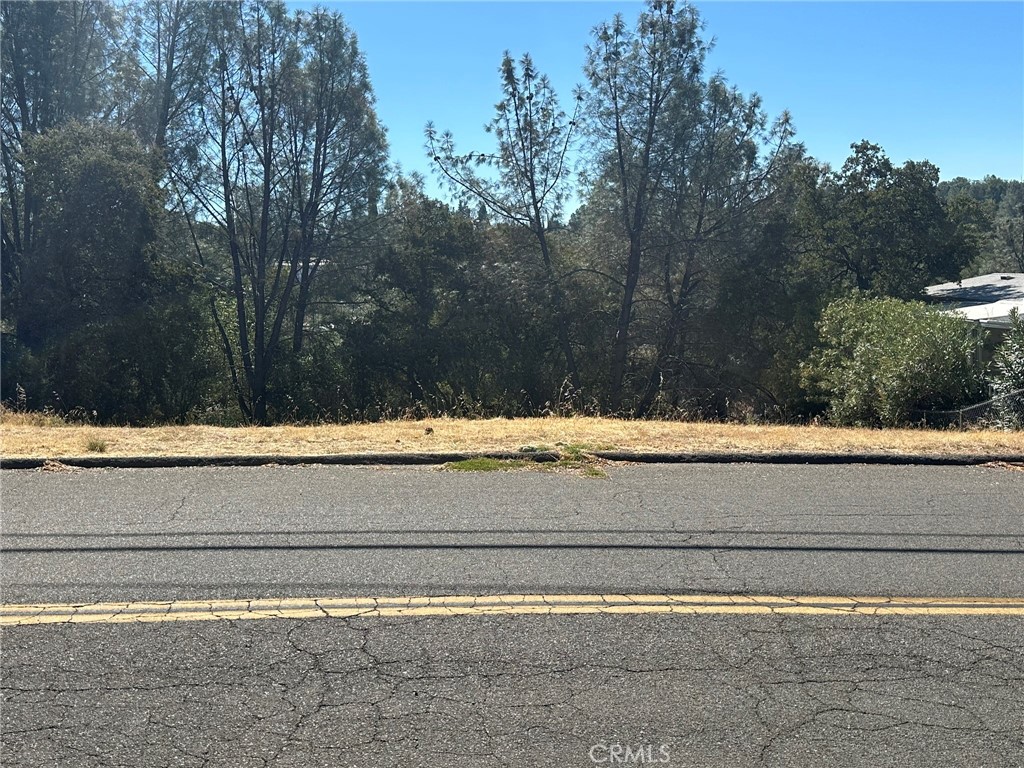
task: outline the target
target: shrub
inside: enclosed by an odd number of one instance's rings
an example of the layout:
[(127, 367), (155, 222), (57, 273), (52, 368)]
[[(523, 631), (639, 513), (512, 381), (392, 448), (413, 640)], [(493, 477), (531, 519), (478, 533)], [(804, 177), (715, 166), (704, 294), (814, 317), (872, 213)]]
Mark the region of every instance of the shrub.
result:
[(962, 320), (917, 302), (905, 302), (891, 298), (869, 299), (858, 296), (837, 301), (827, 307), (818, 324), (820, 342), (802, 369), (805, 385), (828, 404), (830, 419), (838, 424), (869, 426), (894, 426), (909, 423), (915, 410), (952, 408), (981, 398), (985, 392), (984, 367), (980, 360), (981, 332)]
[(991, 382), (993, 395), (996, 399), (995, 408), (999, 424), (1008, 429), (1024, 429), (1024, 320), (1016, 311), (1011, 314), (1011, 327), (1003, 343), (998, 347), (994, 356)]

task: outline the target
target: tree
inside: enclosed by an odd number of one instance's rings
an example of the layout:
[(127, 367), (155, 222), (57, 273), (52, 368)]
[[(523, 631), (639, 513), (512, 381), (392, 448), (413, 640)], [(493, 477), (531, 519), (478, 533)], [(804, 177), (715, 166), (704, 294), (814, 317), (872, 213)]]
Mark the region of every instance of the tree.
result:
[(8, 318), (17, 306), (17, 292), (26, 253), (32, 248), (42, 203), (26, 176), (23, 161), (25, 144), (34, 136), (72, 120), (102, 118), (112, 111), (110, 66), (120, 31), (117, 15), (109, 4), (94, 0), (60, 2), (0, 2), (0, 26), (3, 36), (0, 52), (0, 92), (3, 98), (0, 113), (0, 162), (3, 168), (4, 192), (0, 206), (0, 242), (3, 252), (2, 284), (5, 302), (4, 313)]
[(158, 147), (169, 166), (179, 162), (179, 154), (200, 139), (191, 129), (202, 97), (203, 82), (211, 63), (211, 18), (209, 5), (185, 0), (147, 0), (140, 3), (125, 3), (123, 9), (132, 32), (130, 47), (122, 59), (118, 80), (118, 98), (121, 121), (136, 132), (144, 143)]
[(878, 295), (911, 299), (917, 297), (928, 283), (957, 278), (977, 254), (977, 242), (949, 214), (938, 195), (938, 169), (927, 162), (909, 161), (895, 168), (878, 145), (863, 141), (851, 146), (853, 153), (838, 174), (823, 168), (819, 177), (809, 184), (802, 208), (807, 236), (812, 243), (810, 255), (843, 284)]
[(399, 178), (386, 195), (383, 210), (384, 241), (375, 258), (368, 281), (360, 288), (365, 298), (366, 316), (348, 322), (346, 345), (358, 359), (361, 380), (357, 397), (359, 410), (383, 402), (395, 409), (409, 408), (421, 413), (434, 409), (452, 412), (455, 398), (480, 398), (486, 396), (479, 382), (493, 374), (500, 341), (492, 331), (499, 308), (488, 300), (483, 271), (485, 233), (468, 218), (452, 212), (446, 205), (425, 195), (419, 180)]
[(282, 332), (289, 317), (294, 322), (293, 351), (301, 349), (306, 307), (320, 265), (340, 248), (342, 236), (370, 218), (383, 176), (385, 141), (374, 113), (366, 69), (355, 40), (339, 15), (320, 10), (290, 17), (280, 2), (243, 2), (213, 7), (214, 65), (205, 84), (198, 131), (206, 137), (191, 160), (171, 175), (183, 209), (196, 226), (198, 216), (216, 224), (224, 238), (212, 248), (193, 236), (198, 260), (212, 266), (220, 246), (228, 253), (235, 323), (230, 334), (214, 304), (213, 308), (242, 415), (260, 424), (268, 421), (268, 389), (274, 365), (282, 352)]
[(1017, 181), (1007, 182), (1006, 193), (999, 202), (992, 219), (991, 247), (996, 269), (1011, 269), (1024, 272), (1024, 183)]
[(784, 141), (785, 123), (781, 120), (757, 135), (758, 152), (747, 154), (729, 139), (743, 122), (715, 121), (707, 134), (720, 136), (708, 164), (698, 144), (685, 186), (664, 199), (670, 207), (653, 221), (637, 295), (631, 361), (637, 414), (689, 412), (715, 418), (759, 417), (790, 412), (791, 395), (799, 391), (790, 372), (803, 359), (814, 337), (814, 324), (820, 313), (816, 285), (793, 273), (799, 246), (791, 216), (795, 197), (793, 178), (803, 160), (802, 147)]
[(683, 162), (675, 138), (692, 128), (692, 119), (700, 100), (702, 67), (709, 45), (700, 37), (701, 23), (695, 9), (687, 4), (677, 11), (674, 1), (651, 0), (631, 32), (620, 15), (594, 29), (594, 43), (588, 47), (585, 71), (591, 85), (589, 108), (589, 131), (599, 144), (598, 171), (602, 182), (610, 186), (628, 244), (618, 316), (614, 331), (609, 378), (610, 405), (615, 410), (621, 405), (623, 380), (626, 370), (629, 347), (629, 335), (646, 236), (653, 208), (669, 173)]
[[(676, 139), (682, 162), (665, 177), (664, 189), (653, 210), (649, 251), (653, 275), (658, 275), (646, 293), (657, 299), (658, 333), (650, 372), (637, 409), (640, 414), (647, 414), (666, 379), (677, 380), (687, 364), (699, 357), (686, 350), (686, 336), (692, 315), (700, 308), (702, 288), (705, 314), (715, 299), (714, 288), (736, 268), (747, 250), (756, 247), (752, 240), (794, 154), (790, 143), (793, 132), (785, 113), (770, 127), (757, 96), (746, 98), (717, 75), (707, 82), (685, 135)], [(714, 347), (735, 348), (737, 340), (727, 340), (713, 332)], [(749, 312), (749, 303), (729, 307), (735, 311)]]
[(387, 144), (373, 108), (374, 98), (365, 62), (354, 37), (340, 15), (319, 10), (301, 16), (301, 87), (288, 103), (289, 160), (292, 176), (292, 193), (296, 199), (299, 246), (298, 282), (291, 347), (296, 354), (302, 350), (308, 308), (320, 268), (331, 258), (343, 264), (350, 253), (365, 248), (375, 232), (378, 200), (384, 184)]
[[(457, 155), (451, 133), (439, 134), (429, 123), (426, 129), (428, 149), (440, 171), (459, 191), (468, 193), (503, 221), (526, 230), (535, 238), (541, 259), (543, 301), (548, 307), (557, 330), (558, 342), (573, 389), (579, 393), (582, 384), (570, 334), (569, 312), (565, 293), (552, 251), (549, 229), (560, 213), (568, 174), (568, 154), (578, 121), (582, 98), (578, 97), (573, 115), (567, 118), (547, 77), (539, 74), (528, 54), (520, 58), (519, 68), (506, 50), (501, 66), (503, 98), (496, 107), (496, 115), (486, 129), (495, 135), (498, 146), (497, 154), (472, 153)], [(482, 166), (497, 173), (496, 178), (481, 175), (476, 169)]]
[(699, 341), (694, 337), (703, 316), (712, 308), (718, 284), (751, 244), (758, 212), (767, 206), (794, 150), (788, 114), (770, 124), (756, 95), (745, 97), (720, 74), (705, 78), (702, 65), (711, 44), (701, 39), (702, 21), (692, 6), (652, 0), (630, 31), (620, 16), (594, 30), (594, 43), (588, 47), (586, 71), (591, 84), (588, 129), (594, 145), (589, 204), (613, 217), (622, 236), (624, 254), (611, 263), (593, 265), (617, 286), (618, 295), (608, 374), (609, 399), (612, 409), (620, 409), (627, 393), (634, 413), (645, 414), (666, 396), (675, 401), (685, 380), (709, 380), (707, 374), (718, 365), (711, 347), (724, 346), (722, 337), (712, 332)]
[(1024, 182), (1017, 180), (1006, 180), (990, 175), (981, 180), (970, 180), (960, 177), (938, 184), (938, 191), (940, 198), (954, 220), (971, 229), (972, 236), (979, 244), (979, 253), (967, 271), (973, 275), (999, 271), (1024, 271)]
[[(142, 422), (157, 418), (183, 419), (203, 400), (203, 386), (214, 372), (208, 364), (206, 334), (196, 306), (201, 295), (182, 263), (166, 257), (164, 195), (157, 184), (152, 159), (132, 134), (105, 126), (72, 122), (28, 140), (25, 149), (26, 180), (37, 192), (40, 202), (33, 242), (27, 256), (17, 328), (18, 341), (41, 365), (28, 392), (34, 405), (54, 405), (61, 410), (78, 407), (95, 412), (98, 419)], [(8, 359), (4, 365), (6, 382), (32, 374), (25, 366)]]
[(148, 157), (131, 134), (104, 127), (72, 123), (31, 139), (26, 148), (27, 181), (36, 189), (42, 203), (28, 263), (24, 312), (19, 319), (18, 337), (30, 347), (38, 347), (53, 332), (68, 332), (94, 321), (98, 315), (110, 319), (128, 307), (143, 301), (148, 263), (152, 260), (162, 206)]

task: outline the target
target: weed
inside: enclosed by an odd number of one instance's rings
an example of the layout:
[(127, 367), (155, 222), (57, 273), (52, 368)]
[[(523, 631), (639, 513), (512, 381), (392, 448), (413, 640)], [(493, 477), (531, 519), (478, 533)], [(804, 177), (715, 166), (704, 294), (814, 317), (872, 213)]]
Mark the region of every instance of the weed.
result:
[(94, 453), (105, 453), (108, 449), (108, 443), (104, 440), (96, 438), (91, 438), (86, 441), (85, 449), (87, 452)]
[(580, 453), (577, 457), (567, 456), (564, 452), (562, 456), (559, 460), (540, 468), (555, 471), (567, 471), (573, 474), (579, 474), (585, 477), (602, 478), (607, 478), (607, 474), (602, 467), (598, 465), (592, 457), (584, 456)]
[(538, 445), (525, 445), (518, 448), (518, 453), (536, 453), (549, 452), (553, 450), (552, 447), (544, 444)]
[(587, 457), (588, 448), (587, 444), (573, 443), (565, 446), (561, 451), (561, 456), (565, 459), (569, 459), (575, 461), (584, 461)]

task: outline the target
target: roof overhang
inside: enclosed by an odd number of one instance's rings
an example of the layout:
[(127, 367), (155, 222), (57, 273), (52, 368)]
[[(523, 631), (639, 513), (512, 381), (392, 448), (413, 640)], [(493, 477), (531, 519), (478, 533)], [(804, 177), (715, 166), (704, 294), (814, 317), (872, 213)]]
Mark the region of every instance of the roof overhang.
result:
[(1015, 300), (1003, 300), (980, 305), (962, 307), (945, 311), (946, 314), (953, 314), (988, 328), (1007, 330), (1011, 328), (1011, 313), (1015, 311), (1024, 318), (1024, 298)]

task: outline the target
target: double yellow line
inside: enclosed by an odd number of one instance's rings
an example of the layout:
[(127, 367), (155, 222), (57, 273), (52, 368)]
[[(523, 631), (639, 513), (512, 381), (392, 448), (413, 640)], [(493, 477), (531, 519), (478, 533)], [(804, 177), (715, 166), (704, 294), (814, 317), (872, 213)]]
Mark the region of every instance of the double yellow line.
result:
[(491, 616), (523, 615), (636, 614), (842, 615), (863, 616), (1024, 616), (1024, 598), (858, 597), (810, 596), (662, 595), (656, 594), (510, 595), (475, 596), (337, 597), (199, 601), (137, 602), (106, 602), (79, 604), (0, 604), (0, 626), (100, 623), (107, 624), (195, 621), (277, 619)]

